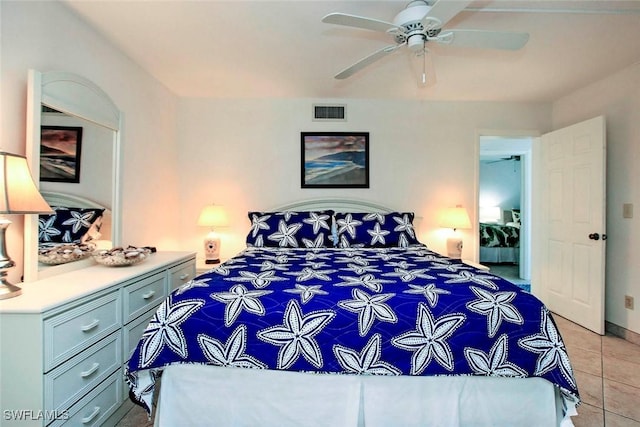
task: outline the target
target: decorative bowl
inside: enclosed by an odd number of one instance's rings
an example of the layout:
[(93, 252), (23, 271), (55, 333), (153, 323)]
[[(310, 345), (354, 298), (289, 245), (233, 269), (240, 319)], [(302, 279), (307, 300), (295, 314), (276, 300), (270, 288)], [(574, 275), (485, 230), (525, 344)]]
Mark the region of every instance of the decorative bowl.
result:
[(115, 267), (135, 265), (147, 259), (151, 252), (149, 249), (130, 246), (125, 248), (121, 247), (117, 247), (110, 250), (100, 250), (93, 252), (93, 259), (99, 264), (106, 266)]
[(63, 264), (87, 258), (92, 255), (92, 253), (95, 249), (95, 245), (88, 243), (82, 244), (61, 244), (43, 248), (38, 251), (38, 261), (43, 264), (48, 265), (56, 265)]

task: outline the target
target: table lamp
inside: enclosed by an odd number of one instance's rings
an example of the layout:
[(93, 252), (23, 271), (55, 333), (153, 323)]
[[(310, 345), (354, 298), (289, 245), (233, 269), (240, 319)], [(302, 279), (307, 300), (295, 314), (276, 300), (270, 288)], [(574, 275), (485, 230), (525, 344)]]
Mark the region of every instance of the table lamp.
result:
[(2, 215), (7, 214), (27, 214), (54, 213), (50, 207), (39, 192), (31, 176), (25, 157), (0, 151), (0, 300), (14, 297), (19, 295), (23, 292), (19, 287), (10, 283), (7, 278), (7, 269), (16, 265), (7, 253), (5, 235), (11, 221)]
[(454, 230), (454, 236), (447, 238), (447, 257), (460, 259), (463, 245), (462, 238), (455, 233), (457, 229), (471, 229), (471, 224), (470, 219), (466, 209), (459, 205), (453, 208), (447, 208), (443, 213), (440, 220), (440, 226), (444, 228), (451, 228)]
[(484, 223), (501, 223), (502, 219), (502, 212), (500, 206), (479, 206), (479, 222)]
[(198, 219), (198, 226), (204, 226), (211, 227), (211, 231), (207, 235), (204, 240), (204, 246), (205, 264), (216, 264), (220, 262), (220, 238), (214, 230), (215, 227), (224, 227), (228, 225), (228, 219), (225, 211), (223, 207), (219, 205), (211, 204), (213, 205), (208, 205), (203, 208)]

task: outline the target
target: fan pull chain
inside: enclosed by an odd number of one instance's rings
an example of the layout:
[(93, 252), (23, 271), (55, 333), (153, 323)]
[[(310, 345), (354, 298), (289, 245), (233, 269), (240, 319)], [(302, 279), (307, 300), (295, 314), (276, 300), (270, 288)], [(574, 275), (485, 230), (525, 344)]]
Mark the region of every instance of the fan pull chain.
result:
[(422, 84), (426, 86), (426, 49), (423, 49), (423, 61), (422, 80)]
[(426, 41), (423, 41), (423, 46), (422, 53), (423, 59), (422, 80), (422, 84), (425, 86), (427, 81), (426, 76), (426, 53), (427, 55)]

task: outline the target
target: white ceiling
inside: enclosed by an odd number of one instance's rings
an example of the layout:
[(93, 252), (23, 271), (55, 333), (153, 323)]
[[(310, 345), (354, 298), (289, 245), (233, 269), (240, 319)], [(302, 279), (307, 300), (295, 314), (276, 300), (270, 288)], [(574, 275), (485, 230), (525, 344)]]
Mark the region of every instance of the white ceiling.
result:
[(419, 88), (408, 50), (401, 49), (346, 80), (334, 80), (333, 75), (372, 52), (393, 43), (390, 35), (321, 23), (322, 17), (331, 12), (342, 12), (389, 21), (408, 4), (408, 0), (298, 1), (242, 0), (161, 1), (157, 0), (102, 1), (62, 0), (179, 97), (226, 98), (297, 97), (330, 98), (394, 98), (436, 100), (475, 100), (548, 102), (640, 61), (640, 0), (572, 1), (475, 1), (444, 27), (526, 32), (531, 34), (528, 44), (517, 52), (447, 47), (431, 43), (436, 79), (435, 85)]

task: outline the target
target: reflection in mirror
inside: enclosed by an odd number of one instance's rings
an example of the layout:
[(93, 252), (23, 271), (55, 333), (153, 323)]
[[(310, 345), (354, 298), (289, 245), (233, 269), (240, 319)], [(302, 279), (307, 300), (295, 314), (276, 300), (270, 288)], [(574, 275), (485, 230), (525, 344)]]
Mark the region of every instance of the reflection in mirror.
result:
[[(90, 236), (99, 247), (112, 247), (120, 244), (120, 226), (118, 180), (121, 113), (106, 94), (93, 83), (77, 75), (61, 72), (41, 73), (30, 70), (27, 127), (27, 154), (34, 179), (40, 183), (40, 190), (52, 207), (83, 208), (83, 214), (90, 208), (104, 208), (104, 214), (91, 229), (84, 230), (72, 239)], [(38, 232), (38, 215), (27, 215), (25, 221), (25, 282), (85, 267), (94, 263), (91, 258), (76, 252), (79, 247), (86, 250), (86, 246), (74, 246), (76, 254), (63, 259), (62, 250), (50, 252), (51, 258), (42, 257), (38, 262), (38, 247), (49, 249), (54, 244), (46, 240), (58, 240), (57, 245), (63, 244), (64, 240), (61, 235), (47, 238)], [(66, 260), (71, 258), (73, 262), (58, 263)], [(43, 221), (54, 219), (42, 217)], [(54, 230), (61, 229), (57, 223)]]
[[(40, 143), (40, 190), (57, 192), (85, 197), (107, 207), (111, 207), (112, 192), (113, 154), (114, 147), (112, 130), (88, 121), (43, 106), (41, 117), (42, 128), (46, 130), (46, 134), (56, 136), (46, 141), (43, 134)], [(66, 134), (66, 129), (71, 129), (70, 135)], [(76, 142), (75, 138), (78, 132), (80, 137)], [(58, 136), (58, 130), (65, 132)]]

